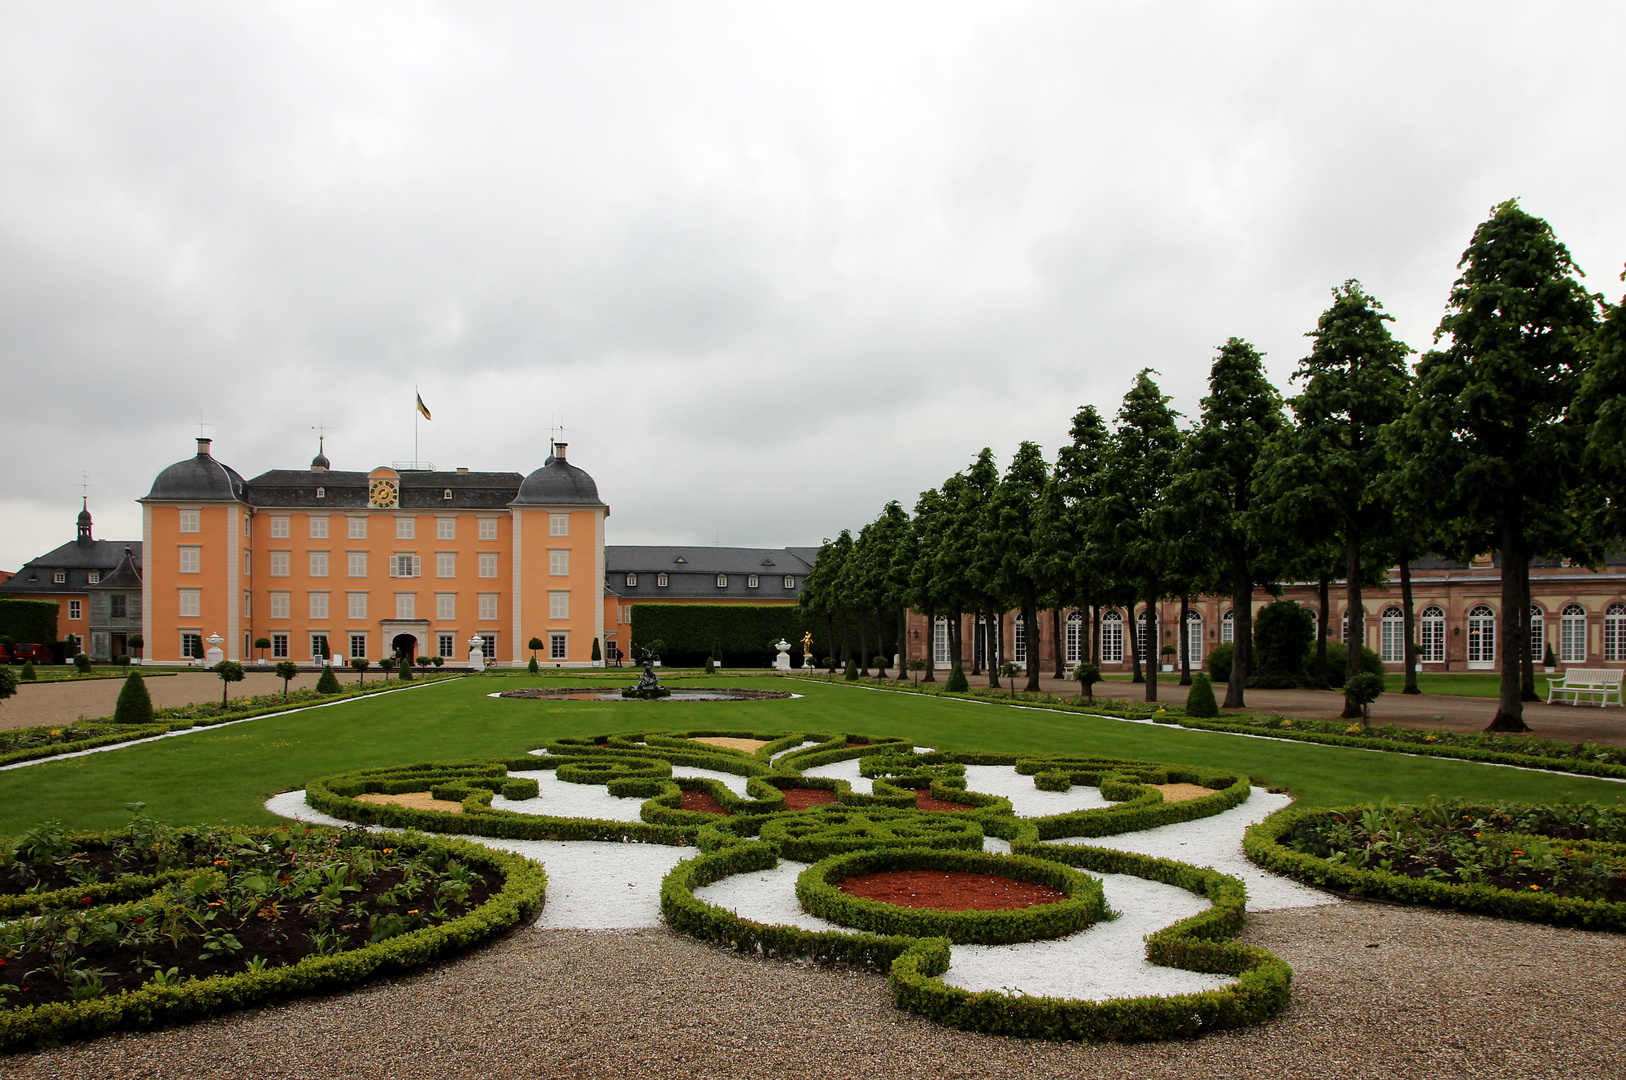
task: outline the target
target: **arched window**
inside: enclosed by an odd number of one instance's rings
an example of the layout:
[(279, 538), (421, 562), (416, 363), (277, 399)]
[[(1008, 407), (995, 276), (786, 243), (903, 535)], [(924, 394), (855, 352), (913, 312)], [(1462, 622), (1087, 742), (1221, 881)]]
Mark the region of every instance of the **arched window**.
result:
[(1560, 654), (1559, 658), (1561, 663), (1582, 663), (1586, 661), (1587, 648), (1586, 637), (1587, 629), (1585, 608), (1580, 603), (1572, 603), (1563, 608), (1560, 620)]
[(1430, 605), (1423, 610), (1420, 620), (1420, 638), (1421, 652), (1419, 658), (1421, 662), (1434, 663), (1443, 663), (1446, 656), (1446, 623), (1443, 609), (1436, 605)]
[(1400, 607), (1391, 606), (1384, 609), (1381, 615), (1381, 658), (1386, 663), (1402, 663), (1405, 659), (1404, 613)]
[(1109, 610), (1101, 615), (1100, 644), (1101, 663), (1112, 664), (1122, 663), (1124, 659), (1124, 617), (1118, 610)]
[(950, 662), (949, 653), (949, 623), (946, 617), (938, 616), (935, 621), (933, 632), (933, 661), (935, 665), (946, 665)]
[(1025, 664), (1027, 660), (1025, 625), (1024, 618), (1020, 613), (1013, 617), (1013, 661), (1019, 664)]
[(1188, 610), (1185, 620), (1186, 626), (1186, 654), (1190, 668), (1198, 668), (1202, 665), (1204, 658), (1203, 648), (1204, 647), (1202, 616), (1197, 610)]
[[(1365, 646), (1366, 642), (1364, 631), (1364, 611), (1360, 609), (1350, 609), (1345, 612), (1342, 622), (1342, 639), (1346, 645), (1353, 643)], [(1351, 617), (1352, 613), (1355, 617), (1353, 628)]]
[(1153, 613), (1149, 610), (1143, 610), (1136, 621), (1136, 648), (1138, 656), (1143, 664), (1148, 663), (1148, 640), (1156, 641), (1156, 625), (1153, 619)]
[(1070, 665), (1075, 665), (1081, 662), (1084, 622), (1083, 614), (1075, 610), (1068, 615), (1065, 626), (1065, 662)]
[(1604, 619), (1604, 659), (1612, 661), (1626, 661), (1626, 604), (1617, 602), (1608, 606)]
[(1469, 665), (1487, 668), (1493, 666), (1495, 661), (1495, 616), (1489, 605), (1478, 605), (1469, 611), (1467, 621), (1467, 661)]
[(1529, 609), (1530, 649), (1533, 664), (1542, 665), (1545, 646), (1545, 634), (1544, 613), (1538, 605), (1532, 605)]
[(1220, 637), (1221, 643), (1234, 643), (1235, 622), (1233, 610), (1227, 610), (1223, 615), (1221, 620)]

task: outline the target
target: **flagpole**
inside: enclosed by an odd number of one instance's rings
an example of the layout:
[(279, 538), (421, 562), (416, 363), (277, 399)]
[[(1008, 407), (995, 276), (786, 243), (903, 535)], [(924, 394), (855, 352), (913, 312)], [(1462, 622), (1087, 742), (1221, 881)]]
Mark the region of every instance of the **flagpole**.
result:
[(414, 468), (416, 468), (419, 457), (418, 424), (419, 410), (417, 406), (417, 402), (422, 399), (416, 383), (414, 388), (415, 396), (415, 400), (413, 412), (414, 418)]

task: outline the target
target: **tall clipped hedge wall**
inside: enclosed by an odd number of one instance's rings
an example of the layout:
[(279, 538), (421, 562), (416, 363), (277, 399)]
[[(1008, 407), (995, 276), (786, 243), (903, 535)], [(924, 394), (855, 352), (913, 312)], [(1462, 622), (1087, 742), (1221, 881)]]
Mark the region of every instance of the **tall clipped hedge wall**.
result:
[(664, 642), (663, 663), (682, 666), (699, 665), (719, 647), (723, 655), (714, 658), (732, 666), (771, 666), (776, 653), (770, 643), (782, 639), (793, 644), (792, 656), (799, 654), (802, 635), (811, 629), (816, 640), (826, 636), (821, 619), (818, 626), (807, 620), (799, 605), (693, 604), (633, 604), (631, 643), (639, 647), (656, 640)]
[(15, 642), (48, 644), (57, 641), (58, 602), (52, 600), (15, 599), (0, 598), (0, 636), (10, 636)]

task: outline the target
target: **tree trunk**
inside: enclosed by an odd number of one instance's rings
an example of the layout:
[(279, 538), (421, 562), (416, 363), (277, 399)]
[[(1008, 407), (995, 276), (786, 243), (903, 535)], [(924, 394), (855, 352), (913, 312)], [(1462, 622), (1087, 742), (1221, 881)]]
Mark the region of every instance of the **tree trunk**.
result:
[(1417, 659), (1415, 647), (1415, 615), (1409, 551), (1403, 551), (1400, 565), (1404, 621), (1403, 628), (1405, 638), (1403, 655), (1405, 670), (1403, 694), (1414, 695), (1421, 694), (1417, 682)]
[(884, 637), (884, 629), (883, 610), (880, 606), (874, 610), (876, 634), (876, 644), (875, 653), (888, 658), (888, 663), (883, 663), (876, 674), (878, 678), (884, 678), (892, 654), (886, 647)]
[(987, 626), (988, 656), (987, 672), (990, 688), (1002, 688), (999, 669), (1002, 658), (1001, 642), (1003, 627), (1003, 614), (996, 615), (990, 603)]
[(840, 611), (842, 631), (842, 638), (840, 659), (843, 669), (851, 660), (851, 627), (846, 611)]
[(974, 609), (971, 614), (972, 632), (971, 666), (969, 674), (974, 676), (982, 674), (982, 659), (988, 647), (987, 627), (983, 614), (978, 610)]
[(905, 681), (909, 680), (908, 669), (909, 665), (908, 646), (908, 606), (900, 606), (898, 616), (897, 639), (897, 651), (899, 659), (897, 675), (897, 681)]
[(1180, 686), (1191, 686), (1191, 675), (1189, 649), (1189, 631), (1187, 620), (1190, 610), (1190, 599), (1189, 595), (1182, 595), (1181, 600), (1179, 637), (1179, 650), (1181, 670)]
[(957, 664), (963, 664), (963, 612), (956, 609), (948, 625), (950, 660), (951, 667)]
[[(826, 618), (827, 622), (827, 630), (826, 649), (829, 655), (834, 655), (836, 639), (834, 627), (834, 617), (833, 612), (827, 612)], [(816, 663), (815, 666), (821, 666)]]
[(1038, 617), (1036, 595), (1030, 591), (1024, 598), (1023, 607), (1023, 626), (1027, 673), (1026, 692), (1035, 693), (1039, 692), (1042, 669), (1040, 654), (1041, 637)]
[[(1362, 548), (1359, 534), (1352, 529), (1345, 543), (1346, 581), (1346, 661), (1345, 684), (1362, 671), (1362, 647), (1365, 641), (1364, 614), (1362, 595)], [(1345, 719), (1364, 719), (1363, 708), (1346, 700), (1341, 717)]]
[(1501, 640), (1497, 651), (1501, 659), (1501, 672), (1498, 710), (1486, 731), (1521, 732), (1530, 730), (1522, 716), (1522, 682), (1518, 636), (1522, 630), (1527, 645), (1528, 604), (1520, 570), (1528, 571), (1522, 523), (1510, 520), (1503, 523), (1502, 538)]
[(1160, 655), (1160, 642), (1157, 615), (1157, 588), (1148, 584), (1146, 595), (1146, 609), (1148, 614), (1146, 632), (1147, 648), (1145, 701), (1154, 702), (1158, 700), (1158, 671)]
[(1319, 606), (1314, 677), (1316, 689), (1331, 690), (1327, 664), (1327, 645), (1330, 617), (1330, 580), (1324, 573), (1318, 580), (1318, 596)]
[(1231, 669), (1223, 708), (1245, 708), (1245, 690), (1247, 678), (1251, 672), (1251, 620), (1252, 578), (1245, 561), (1233, 554), (1231, 595), (1233, 622), (1233, 648)]
[(1100, 652), (1100, 632), (1102, 612), (1100, 604), (1093, 604), (1090, 623), (1091, 627), (1090, 649), (1089, 658), (1091, 662), (1099, 666), (1101, 661)]
[(858, 660), (859, 675), (868, 677), (871, 654), (868, 647), (869, 641), (869, 630), (867, 618), (867, 612), (860, 612), (857, 620), (859, 633), (859, 646), (860, 654)]
[(1065, 679), (1066, 675), (1061, 611), (1059, 603), (1051, 609), (1052, 637), (1052, 642), (1054, 665), (1054, 677), (1059, 680)]
[(1527, 561), (1521, 577), (1521, 597), (1520, 610), (1523, 622), (1523, 631), (1521, 635), (1521, 700), (1526, 701), (1539, 701), (1535, 688), (1533, 647), (1530, 638), (1530, 591)]
[(1129, 621), (1125, 628), (1126, 640), (1126, 647), (1130, 654), (1132, 663), (1132, 683), (1145, 683), (1145, 678), (1142, 669), (1139, 644), (1139, 633), (1140, 623), (1136, 614), (1136, 604), (1132, 598), (1128, 605)]
[(926, 623), (925, 640), (923, 654), (926, 661), (925, 674), (922, 681), (935, 683), (935, 631), (936, 619), (935, 608), (928, 607), (925, 612)]

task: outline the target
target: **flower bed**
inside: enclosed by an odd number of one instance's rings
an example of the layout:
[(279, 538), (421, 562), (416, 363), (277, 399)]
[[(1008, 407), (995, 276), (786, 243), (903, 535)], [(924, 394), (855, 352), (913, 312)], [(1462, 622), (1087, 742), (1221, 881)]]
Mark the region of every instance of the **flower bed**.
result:
[(1477, 805), (1437, 800), (1422, 806), (1370, 806), (1282, 811), (1247, 831), (1246, 854), (1259, 865), (1313, 884), (1361, 896), (1482, 912), (1504, 917), (1602, 929), (1626, 930), (1626, 810), (1595, 806)]
[(0, 1050), (10, 1051), (113, 1031), (189, 1020), (278, 998), (336, 989), (382, 973), (403, 971), (478, 942), (528, 919), (541, 907), (545, 878), (540, 865), (477, 845), (415, 836), (391, 837), (323, 829), (171, 829), (138, 815), (123, 831), (100, 834), (67, 834), (45, 825), (0, 850), (0, 901), (11, 918), (0, 926)]

